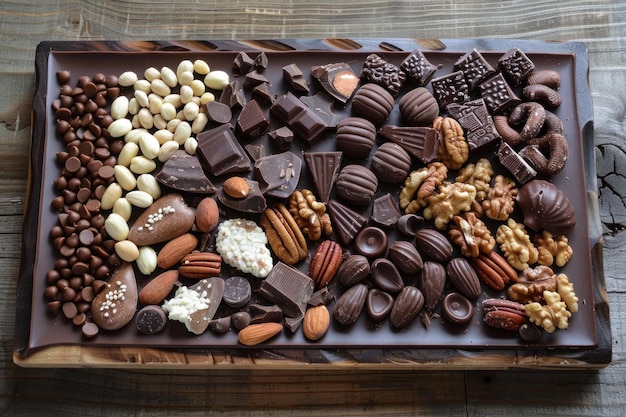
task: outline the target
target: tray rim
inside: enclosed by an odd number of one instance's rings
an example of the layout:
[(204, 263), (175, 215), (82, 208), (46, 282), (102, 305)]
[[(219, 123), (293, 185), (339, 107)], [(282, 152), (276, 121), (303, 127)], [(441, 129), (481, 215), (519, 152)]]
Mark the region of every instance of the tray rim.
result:
[[(370, 52), (424, 50), (441, 50), (442, 46), (449, 52), (466, 52), (470, 47), (486, 51), (500, 51), (515, 46), (522, 48), (532, 48), (533, 53), (573, 54), (575, 58), (575, 77), (579, 122), (584, 146), (593, 146), (593, 128), (591, 96), (588, 79), (588, 59), (586, 46), (580, 42), (553, 42), (505, 39), (462, 39), (416, 40), (402, 38), (376, 39), (370, 38), (330, 39), (290, 39), (251, 41), (69, 41), (45, 41), (38, 44), (36, 66), (37, 80), (34, 105), (43, 101), (45, 107), (48, 58), (51, 52), (121, 52), (138, 53), (131, 49), (139, 43), (144, 48), (154, 48), (144, 52), (161, 52), (172, 51), (191, 52), (257, 50), (270, 50), (276, 53), (276, 48), (283, 48), (287, 52), (295, 50), (329, 48), (323, 51), (346, 51), (336, 45), (349, 45), (351, 51)], [(596, 306), (597, 347), (589, 350), (547, 349), (537, 349), (532, 352), (542, 360), (526, 362), (521, 361), (530, 351), (521, 349), (488, 350), (489, 354), (480, 356), (489, 360), (481, 362), (480, 369), (489, 368), (489, 364), (498, 364), (497, 358), (512, 355), (516, 359), (505, 367), (533, 367), (550, 359), (566, 359), (560, 363), (556, 360), (559, 369), (564, 363), (568, 366), (604, 366), (611, 362), (611, 343), (608, 307), (602, 265), (602, 236), (598, 211), (594, 209), (597, 205), (595, 174), (595, 162), (592, 152), (584, 152), (585, 181), (588, 192), (589, 238), (593, 256), (592, 264), (594, 279), (594, 302)], [(29, 272), (32, 286), (32, 263), (27, 260), (36, 256), (26, 256), (23, 246), (18, 291), (18, 312), (16, 320), (16, 348), (14, 352), (14, 362), (21, 366), (82, 366), (80, 361), (76, 363), (64, 361), (59, 363), (38, 359), (40, 353), (46, 353), (48, 358), (59, 356), (58, 349), (67, 350), (67, 344), (41, 348), (26, 357), (22, 357), (24, 337), (24, 321), (30, 325), (30, 302), (26, 305), (28, 312), (24, 312), (23, 297), (33, 296), (27, 289)], [(37, 222), (32, 222), (32, 210), (38, 210), (40, 203), (36, 185), (41, 185), (41, 165), (32, 163), (35, 149), (31, 149), (24, 235), (37, 231)], [(45, 115), (33, 113), (33, 135), (46, 124)], [(81, 352), (81, 357), (108, 347), (77, 346)], [(609, 334), (599, 332), (602, 323), (599, 312), (605, 310)], [(264, 349), (254, 350), (232, 347), (233, 353), (253, 354), (257, 352), (269, 352)], [(184, 350), (184, 355), (196, 355), (197, 348), (184, 348), (176, 349), (162, 348), (158, 351)], [(361, 360), (357, 361), (359, 366), (390, 366), (387, 362), (371, 363)], [(463, 351), (459, 349), (416, 348), (410, 350), (445, 351)], [(299, 358), (293, 366), (302, 363), (309, 369), (312, 364), (320, 365), (316, 360), (302, 362)], [(261, 354), (254, 362), (255, 369), (261, 363), (271, 367)], [(419, 363), (420, 370), (436, 362), (435, 368), (440, 368), (440, 361)], [(278, 354), (282, 365), (290, 355)], [(381, 349), (391, 353), (408, 349)], [(347, 351), (372, 351), (376, 349), (347, 349)], [(116, 367), (115, 363), (104, 363), (102, 367)], [(273, 352), (283, 352), (290, 349), (272, 349)], [(277, 359), (275, 354), (269, 354), (270, 361)], [(461, 369), (469, 365), (461, 361)], [(459, 364), (447, 364), (457, 369)], [(476, 351), (467, 351), (473, 357)], [(112, 49), (102, 50), (103, 45)], [(129, 363), (127, 359), (121, 365)], [(330, 364), (338, 365), (341, 361)]]

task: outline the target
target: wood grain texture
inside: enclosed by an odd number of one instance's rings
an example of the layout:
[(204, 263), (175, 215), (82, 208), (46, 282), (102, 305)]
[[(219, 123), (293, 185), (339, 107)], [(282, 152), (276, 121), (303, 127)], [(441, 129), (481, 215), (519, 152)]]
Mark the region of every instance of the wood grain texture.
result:
[[(4, 1), (0, 6), (0, 82), (3, 91), (0, 100), (0, 294), (0, 415), (15, 416), (183, 415), (198, 416), (213, 413), (227, 416), (278, 415), (462, 415), (622, 415), (626, 405), (625, 327), (626, 319), (626, 277), (623, 273), (626, 214), (625, 152), (626, 124), (626, 5), (619, 0), (511, 1), (491, 2), (472, 0), (462, 2), (414, 1), (344, 1), (339, 7), (336, 2), (250, 1), (231, 2), (133, 1), (46, 1)], [(594, 102), (594, 128), (601, 216), (604, 235), (604, 268), (610, 306), (614, 364), (600, 371), (512, 371), (420, 372), (343, 369), (308, 372), (284, 370), (254, 371), (230, 368), (232, 362), (246, 363), (246, 359), (213, 353), (211, 360), (220, 365), (208, 371), (165, 370), (21, 369), (12, 364), (16, 288), (21, 238), (21, 217), (25, 203), (31, 102), (34, 89), (34, 49), (41, 40), (146, 39), (235, 39), (324, 38), (328, 37), (505, 38), (585, 41), (589, 49), (591, 90)], [(191, 360), (173, 352), (171, 361)], [(121, 352), (130, 358), (133, 352)]]

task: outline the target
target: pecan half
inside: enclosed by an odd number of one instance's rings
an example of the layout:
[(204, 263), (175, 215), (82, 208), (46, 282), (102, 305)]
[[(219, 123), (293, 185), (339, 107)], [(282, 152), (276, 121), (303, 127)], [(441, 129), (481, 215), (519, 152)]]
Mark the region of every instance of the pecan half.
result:
[(521, 326), (529, 321), (523, 304), (509, 300), (493, 298), (491, 299), (483, 300), (484, 321), (488, 326), (509, 331), (518, 331)]
[(309, 269), (309, 275), (313, 280), (317, 289), (327, 286), (334, 278), (343, 260), (343, 251), (341, 245), (334, 241), (326, 240), (319, 244), (312, 257)]
[(293, 265), (305, 259), (308, 253), (308, 249), (306, 241), (301, 231), (296, 222), (286, 207), (282, 204), (278, 203), (274, 208), (268, 208), (261, 214), (260, 223), (264, 229), (270, 246), (275, 255), (282, 261), (288, 264)]
[(192, 252), (184, 257), (180, 262), (180, 265), (178, 270), (181, 277), (196, 279), (202, 279), (210, 277), (219, 276), (221, 271), (221, 265), (222, 259), (220, 255), (209, 252)]
[(479, 277), (484, 282), (492, 288), (498, 291), (503, 290), (510, 281), (517, 282), (518, 278), (517, 273), (508, 263), (504, 258), (494, 251), (492, 251), (488, 254), (481, 254), (477, 257), (470, 259), (470, 263), (473, 267)]

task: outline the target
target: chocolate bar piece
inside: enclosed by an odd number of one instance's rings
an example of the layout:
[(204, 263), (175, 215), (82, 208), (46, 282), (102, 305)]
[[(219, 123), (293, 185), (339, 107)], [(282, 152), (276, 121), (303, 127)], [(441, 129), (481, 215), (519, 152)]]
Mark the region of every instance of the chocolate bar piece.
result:
[(390, 125), (384, 125), (380, 130), (381, 137), (382, 136), (390, 141), (399, 145), (403, 148), (411, 155), (426, 164), (437, 158), (439, 146), (439, 135), (435, 129), (427, 127), (409, 127)]
[(291, 152), (287, 151), (279, 154), (271, 155), (259, 159), (254, 163), (255, 172), (255, 176), (260, 182), (261, 189), (265, 195), (280, 198), (288, 198), (298, 185), (300, 177), (302, 161), (298, 156)]
[(536, 177), (537, 173), (510, 145), (503, 141), (502, 141), (499, 148), (498, 155), (499, 159), (502, 164), (517, 180), (520, 184), (524, 184)]
[(496, 73), (496, 71), (476, 49), (474, 49), (464, 55), (455, 62), (453, 69), (455, 71), (462, 71), (470, 90), (472, 90), (479, 85), (480, 82)]
[(453, 103), (462, 103), (469, 100), (469, 87), (466, 82), (462, 71), (457, 71), (431, 80), (431, 84), (433, 89), (433, 95), (442, 109)]
[(447, 107), (448, 112), (452, 115), (466, 131), (466, 138), (471, 151), (476, 151), (492, 144), (500, 138), (500, 136), (495, 128), (492, 118), (483, 99), (477, 99), (461, 104), (452, 104)]
[(268, 129), (270, 124), (269, 120), (265, 113), (256, 100), (251, 100), (244, 106), (237, 119), (237, 129), (243, 136), (249, 139), (253, 139), (258, 137), (265, 133)]
[(373, 82), (382, 86), (394, 96), (397, 96), (404, 83), (406, 80), (406, 75), (400, 68), (384, 59), (376, 54), (370, 54), (365, 60), (360, 76), (366, 80)]
[(300, 100), (315, 112), (326, 124), (330, 128), (335, 128), (341, 119), (333, 110), (335, 102), (334, 102), (333, 98), (323, 91), (318, 91), (315, 95), (309, 96), (304, 96), (300, 97)]
[(266, 200), (261, 190), (257, 181), (246, 179), (249, 189), (248, 195), (244, 198), (234, 198), (227, 195), (221, 187), (216, 194), (220, 202), (225, 206), (234, 210), (245, 213), (262, 213), (267, 207)]
[(312, 279), (300, 271), (279, 261), (272, 269), (269, 274), (259, 287), (259, 294), (269, 301), (279, 306), (287, 317), (299, 317), (304, 315), (307, 303), (313, 293), (314, 283)]
[(247, 172), (251, 170), (251, 164), (248, 157), (234, 135), (232, 125), (228, 124), (224, 124), (212, 129), (199, 133), (196, 137), (198, 142), (197, 151), (198, 158), (204, 169), (213, 175), (217, 176), (241, 172)]
[(211, 194), (215, 192), (216, 188), (211, 181), (207, 178), (197, 157), (189, 154), (183, 150), (178, 150), (167, 160), (159, 171), (155, 174), (155, 178), (162, 184), (176, 190), (194, 193)]
[(299, 67), (294, 63), (293, 63), (282, 68), (283, 74), (283, 79), (295, 90), (301, 92), (308, 93), (310, 90), (309, 82), (303, 77), (303, 74)]
[(504, 73), (506, 77), (512, 81), (515, 86), (520, 85), (525, 78), (534, 70), (535, 66), (533, 62), (518, 48), (512, 48), (499, 58), (498, 63), (499, 69)]
[(431, 79), (437, 70), (442, 67), (442, 64), (437, 65), (431, 64), (420, 50), (414, 50), (411, 54), (404, 59), (400, 66), (400, 68), (407, 76), (415, 81), (420, 86), (427, 84)]
[(390, 193), (384, 195), (375, 199), (373, 203), (373, 207), (371, 219), (376, 224), (387, 227), (394, 227), (402, 215), (398, 208), (398, 204), (394, 200)]
[(268, 135), (272, 140), (275, 145), (282, 151), (288, 150), (291, 146), (293, 141), (294, 135), (292, 131), (288, 127), (284, 126), (272, 131)]
[(521, 101), (512, 90), (507, 82), (501, 74), (498, 74), (480, 84), (481, 95), (489, 109), (496, 114), (501, 113), (519, 104)]
[(335, 200), (331, 200), (328, 204), (328, 206), (333, 224), (333, 229), (337, 235), (341, 243), (346, 246), (350, 244), (367, 222), (368, 219), (359, 213)]
[(328, 202), (331, 190), (338, 175), (342, 158), (342, 152), (331, 152), (305, 152), (303, 156), (306, 164), (311, 175), (317, 194), (321, 201)]
[(328, 126), (315, 111), (306, 105), (293, 94), (289, 92), (274, 102), (270, 109), (271, 114), (291, 128), (295, 135), (303, 139), (309, 143), (313, 143), (324, 134)]

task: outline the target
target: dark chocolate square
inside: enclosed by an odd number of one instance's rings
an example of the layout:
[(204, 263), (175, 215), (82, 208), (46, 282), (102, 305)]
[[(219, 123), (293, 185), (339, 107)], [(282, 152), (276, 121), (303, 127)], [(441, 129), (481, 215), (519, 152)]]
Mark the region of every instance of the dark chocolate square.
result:
[(438, 69), (442, 67), (442, 64), (436, 65), (432, 64), (424, 55), (420, 50), (415, 50), (403, 60), (399, 68), (410, 78), (422, 86), (428, 83)]
[(360, 74), (361, 77), (367, 80), (378, 84), (382, 86), (390, 92), (394, 96), (398, 95), (399, 92), (406, 80), (406, 74), (395, 65), (390, 63), (376, 54), (370, 54), (366, 59), (362, 70)]
[(440, 108), (444, 108), (453, 103), (462, 103), (469, 100), (469, 88), (466, 82), (462, 71), (457, 71), (431, 80), (431, 84), (433, 89), (433, 94), (439, 104)]
[(497, 115), (519, 104), (521, 101), (512, 90), (508, 83), (501, 73), (500, 73), (480, 84), (481, 95), (490, 111)]
[(508, 79), (510, 79), (515, 86), (520, 85), (525, 78), (534, 70), (535, 66), (533, 62), (518, 48), (512, 48), (499, 58), (498, 62), (498, 66)]
[(448, 111), (459, 123), (466, 131), (466, 138), (471, 151), (475, 151), (486, 147), (492, 144), (500, 138), (500, 136), (495, 128), (492, 118), (483, 99), (477, 99), (461, 104), (452, 104), (446, 108)]
[(496, 73), (496, 69), (484, 58), (482, 54), (475, 49), (467, 53), (457, 60), (453, 68), (456, 71), (462, 71), (470, 90), (472, 90), (478, 86), (478, 84), (487, 78)]

